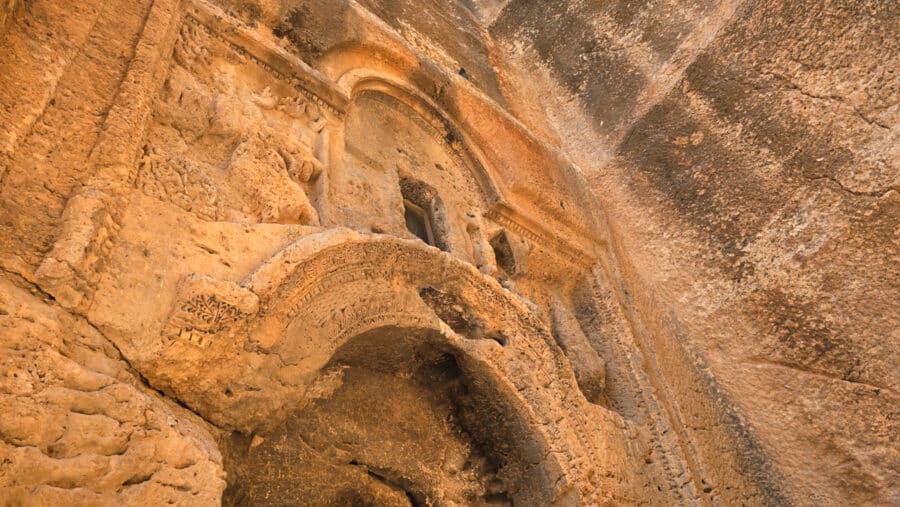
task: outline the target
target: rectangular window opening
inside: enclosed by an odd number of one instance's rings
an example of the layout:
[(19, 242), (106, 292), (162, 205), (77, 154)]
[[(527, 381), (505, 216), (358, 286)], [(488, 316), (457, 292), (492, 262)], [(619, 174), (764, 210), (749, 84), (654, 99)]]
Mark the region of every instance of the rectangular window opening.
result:
[(424, 209), (408, 200), (404, 200), (404, 211), (406, 227), (410, 232), (427, 244), (434, 246), (435, 243), (431, 221), (429, 215)]

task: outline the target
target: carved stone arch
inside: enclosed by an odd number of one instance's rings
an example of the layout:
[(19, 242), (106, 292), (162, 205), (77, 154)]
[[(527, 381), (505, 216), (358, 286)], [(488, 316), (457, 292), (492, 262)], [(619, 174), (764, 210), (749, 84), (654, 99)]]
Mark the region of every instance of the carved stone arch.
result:
[[(251, 334), (277, 353), (287, 362), (321, 370), (341, 348), (356, 337), (387, 327), (430, 329), (459, 355), (457, 359), (505, 399), (504, 403), (514, 408), (529, 435), (550, 459), (541, 484), (548, 485), (564, 476), (577, 482), (544, 493), (543, 503), (558, 500), (575, 485), (581, 496), (590, 492), (589, 471), (599, 459), (589, 416), (596, 410), (579, 393), (571, 371), (548, 331), (509, 293), (470, 266), (445, 253), (416, 242), (337, 231), (320, 234), (316, 241), (301, 240), (278, 254), (247, 279), (244, 285), (260, 296), (261, 315)], [(579, 406), (567, 408), (567, 413), (581, 414), (570, 420), (554, 420), (564, 404)], [(309, 336), (318, 331), (322, 339), (314, 344), (307, 341)]]
[(214, 422), (247, 433), (273, 431), (294, 413), (312, 405), (340, 386), (340, 366), (333, 361), (352, 340), (387, 329), (428, 338), (430, 344), (448, 351), (464, 372), (506, 412), (484, 420), (506, 421), (520, 428), (518, 441), (527, 446), (517, 457), (527, 468), (544, 462), (518, 490), (537, 504), (565, 503), (579, 499), (584, 505), (603, 495), (598, 484), (609, 469), (604, 448), (609, 445), (596, 423), (603, 415), (580, 394), (570, 367), (546, 327), (512, 295), (469, 265), (437, 249), (415, 242), (384, 236), (365, 235), (346, 230), (331, 230), (302, 238), (279, 252), (242, 282), (242, 289), (258, 297), (258, 312), (211, 339), (205, 361), (218, 365), (209, 376), (194, 360), (180, 365), (178, 347), (166, 349), (155, 367), (157, 378), (191, 407)]
[(416, 113), (428, 125), (442, 134), (449, 150), (459, 159), (461, 165), (473, 175), (486, 202), (490, 204), (502, 200), (501, 190), (491, 172), (485, 158), (478, 147), (452, 117), (432, 100), (411, 85), (364, 68), (350, 70), (343, 74), (338, 82), (340, 88), (348, 90), (352, 101), (364, 93), (380, 93), (397, 101)]

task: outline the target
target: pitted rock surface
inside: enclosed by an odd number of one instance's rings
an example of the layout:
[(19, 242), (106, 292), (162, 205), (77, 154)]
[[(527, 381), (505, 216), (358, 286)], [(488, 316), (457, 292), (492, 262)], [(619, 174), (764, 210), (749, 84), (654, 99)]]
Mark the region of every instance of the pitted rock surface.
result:
[(554, 1), (497, 0), (0, 0), (0, 410), (0, 505), (891, 505), (900, 503), (897, 399), (900, 329), (898, 117), (900, 45), (897, 2), (871, 0), (778, 2), (773, 0)]

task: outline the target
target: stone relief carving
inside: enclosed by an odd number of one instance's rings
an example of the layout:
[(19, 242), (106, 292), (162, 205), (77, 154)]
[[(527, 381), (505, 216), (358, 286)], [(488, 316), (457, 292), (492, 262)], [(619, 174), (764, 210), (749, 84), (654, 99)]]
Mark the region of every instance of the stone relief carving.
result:
[(497, 273), (498, 265), (494, 249), (488, 240), (481, 222), (481, 218), (470, 212), (466, 214), (466, 230), (472, 243), (474, 260), (476, 266), (480, 272), (488, 276), (493, 276)]
[(234, 325), (243, 319), (256, 314), (259, 303), (258, 297), (252, 292), (235, 283), (206, 276), (190, 275), (181, 282), (172, 313), (165, 328), (165, 334), (170, 339), (185, 340), (201, 347), (209, 346), (216, 335), (223, 333), (227, 336)]
[(316, 183), (326, 166), (316, 152), (322, 141), (328, 120), (319, 104), (270, 67), (251, 57), (238, 46), (214, 36), (201, 24), (189, 16), (181, 28), (174, 52), (170, 74), (157, 101), (143, 156), (139, 163), (136, 186), (147, 194), (169, 202), (209, 220), (317, 225), (319, 220), (312, 196), (316, 193)]
[(301, 144), (289, 141), (278, 143), (285, 138), (277, 132), (270, 129), (265, 129), (259, 132), (249, 134), (236, 148), (229, 162), (228, 177), (235, 185), (245, 185), (248, 194), (245, 199), (249, 206), (249, 211), (262, 222), (279, 223), (296, 223), (318, 225), (318, 215), (304, 191), (292, 176), (303, 181), (304, 175), (308, 183), (316, 167), (299, 157)]
[(199, 24), (187, 22), (182, 24), (176, 44), (173, 53), (173, 59), (180, 65), (185, 68), (190, 69), (197, 65), (207, 65), (211, 64), (210, 52), (208, 48), (211, 38), (209, 32)]
[(203, 218), (214, 220), (223, 219), (219, 204), (219, 196), (215, 183), (194, 165), (188, 161), (174, 156), (166, 157), (153, 148), (145, 147), (144, 155), (139, 162), (136, 185), (148, 195), (171, 202), (188, 211), (195, 212)]
[(600, 403), (606, 386), (606, 362), (592, 347), (588, 338), (584, 333), (575, 317), (561, 300), (553, 298), (551, 305), (551, 315), (553, 335), (571, 364), (579, 387), (587, 399), (593, 403)]

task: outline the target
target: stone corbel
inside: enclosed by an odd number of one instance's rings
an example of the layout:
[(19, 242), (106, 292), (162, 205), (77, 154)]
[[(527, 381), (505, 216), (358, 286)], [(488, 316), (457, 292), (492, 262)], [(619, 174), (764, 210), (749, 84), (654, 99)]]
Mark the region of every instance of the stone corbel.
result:
[(104, 266), (105, 259), (109, 257), (120, 228), (121, 205), (118, 199), (96, 190), (87, 189), (70, 198), (63, 213), (61, 231), (55, 244), (39, 266), (35, 274), (38, 284), (64, 307), (77, 313), (85, 313), (89, 306)]
[(217, 336), (233, 337), (240, 322), (255, 315), (259, 308), (259, 299), (256, 294), (234, 282), (214, 278), (202, 275), (193, 274), (186, 277), (181, 281), (172, 311), (163, 332), (167, 340), (185, 340), (200, 347), (208, 347)]

